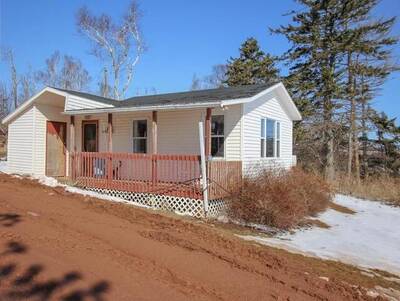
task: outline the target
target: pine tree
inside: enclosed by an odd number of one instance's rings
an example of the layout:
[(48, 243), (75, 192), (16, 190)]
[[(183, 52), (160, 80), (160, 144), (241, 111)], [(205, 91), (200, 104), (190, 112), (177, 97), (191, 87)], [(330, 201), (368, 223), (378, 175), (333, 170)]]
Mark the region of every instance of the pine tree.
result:
[[(348, 75), (347, 95), (350, 105), (349, 147), (348, 150), (348, 175), (354, 175), (358, 181), (360, 180), (359, 139), (359, 129), (362, 129), (363, 143), (363, 153), (362, 160), (366, 159), (366, 136), (367, 136), (364, 119), (368, 117), (365, 110), (368, 102), (375, 96), (376, 92), (390, 74), (399, 68), (391, 61), (391, 46), (397, 43), (398, 39), (390, 36), (390, 31), (395, 22), (395, 18), (375, 20), (371, 18), (373, 8), (378, 4), (376, 0), (348, 1), (350, 7), (353, 11), (353, 15), (350, 20), (349, 26), (344, 35), (344, 43), (349, 55), (349, 63), (347, 67)], [(363, 173), (368, 174), (367, 167), (365, 160), (363, 163)], [(354, 164), (351, 163), (353, 158)], [(361, 106), (361, 110), (357, 109)]]
[(391, 119), (383, 112), (379, 113), (375, 112), (371, 117), (373, 123), (376, 130), (376, 136), (377, 138), (375, 142), (379, 148), (381, 164), (384, 169), (394, 171), (395, 173), (399, 171), (395, 170), (397, 166), (393, 166), (393, 163), (400, 159), (400, 151), (398, 145), (400, 142), (400, 128), (396, 124), (396, 118)]
[[(321, 132), (321, 153), (325, 174), (328, 179), (333, 179), (335, 171), (335, 154), (337, 146), (342, 138), (343, 122), (342, 116), (345, 111), (345, 105), (349, 105), (348, 113), (349, 151), (348, 171), (352, 170), (352, 158), (355, 158), (356, 173), (359, 174), (358, 151), (358, 121), (360, 117), (358, 113), (358, 106), (361, 102), (360, 98), (368, 94), (373, 94), (371, 90), (361, 92), (357, 87), (359, 82), (374, 78), (383, 78), (393, 70), (387, 63), (390, 53), (387, 47), (396, 43), (396, 39), (388, 37), (388, 32), (394, 23), (394, 18), (388, 20), (371, 22), (370, 17), (371, 10), (376, 6), (376, 0), (297, 0), (305, 8), (299, 12), (292, 13), (292, 23), (287, 26), (283, 26), (273, 32), (284, 35), (292, 43), (292, 47), (287, 51), (283, 57), (288, 62), (290, 73), (286, 80), (295, 98), (300, 94), (307, 105), (313, 123)], [(367, 57), (369, 63), (365, 64)]]
[(225, 83), (230, 86), (246, 85), (267, 83), (279, 80), (279, 71), (275, 65), (275, 58), (269, 54), (267, 54), (261, 50), (256, 39), (252, 38), (248, 38), (240, 47), (240, 56), (237, 58), (232, 58), (228, 61), (227, 72), (226, 71), (227, 78)]

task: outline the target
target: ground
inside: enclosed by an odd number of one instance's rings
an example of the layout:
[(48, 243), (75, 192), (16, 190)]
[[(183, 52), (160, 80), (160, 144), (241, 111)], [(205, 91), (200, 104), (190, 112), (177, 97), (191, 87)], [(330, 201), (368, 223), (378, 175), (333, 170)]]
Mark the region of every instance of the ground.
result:
[(397, 285), (378, 276), (366, 276), (355, 268), (342, 264), (307, 257), (245, 241), (237, 237), (229, 227), (161, 213), (124, 204), (101, 200), (67, 192), (63, 188), (43, 186), (35, 181), (13, 177), (0, 173), (0, 300), (227, 300), (372, 300), (371, 288), (377, 285), (384, 287)]
[[(400, 227), (396, 226), (400, 218), (400, 208), (374, 201), (360, 199), (343, 195), (336, 195), (333, 206), (318, 216), (318, 220), (324, 223), (327, 227), (312, 227), (299, 229), (293, 232), (288, 232), (272, 237), (245, 236), (246, 239), (252, 239), (265, 244), (324, 258), (333, 259), (371, 269), (378, 269), (390, 272), (400, 277), (400, 254), (399, 249)], [(338, 205), (342, 207), (335, 208)]]

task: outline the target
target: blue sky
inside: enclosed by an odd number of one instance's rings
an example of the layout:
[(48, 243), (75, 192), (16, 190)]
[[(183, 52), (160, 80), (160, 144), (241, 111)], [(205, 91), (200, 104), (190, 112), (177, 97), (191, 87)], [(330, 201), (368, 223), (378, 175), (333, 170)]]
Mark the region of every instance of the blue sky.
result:
[[(266, 1), (262, 0), (213, 0), (192, 1), (176, 0), (165, 1), (155, 0), (143, 0), (139, 3), (143, 12), (142, 28), (148, 49), (137, 68), (134, 81), (128, 95), (134, 95), (154, 88), (160, 93), (185, 90), (189, 89), (194, 72), (200, 77), (210, 73), (212, 65), (225, 62), (230, 56), (237, 56), (239, 46), (246, 38), (251, 36), (258, 39), (263, 50), (278, 55), (285, 51), (288, 47), (286, 40), (282, 37), (269, 34), (268, 28), (288, 23), (289, 17), (282, 15), (297, 7), (293, 0)], [(75, 25), (75, 13), (83, 5), (87, 5), (89, 9), (95, 13), (107, 13), (117, 18), (122, 15), (129, 2), (128, 0), (93, 0), (89, 1), (77, 0), (0, 0), (0, 44), (14, 49), (18, 70), (23, 73), (30, 65), (34, 71), (43, 67), (45, 59), (56, 50), (80, 58), (92, 75), (99, 74), (101, 67), (97, 59), (88, 53), (89, 43), (77, 33)], [(392, 75), (372, 105), (380, 110), (384, 110), (392, 117), (400, 116), (400, 74)], [(382, 0), (375, 11), (377, 17), (389, 17), (400, 13), (400, 0)], [(2, 62), (0, 68), (0, 79), (4, 80), (8, 77), (6, 68)], [(394, 35), (400, 36), (400, 19), (393, 30)], [(94, 76), (91, 89), (95, 90), (98, 78)], [(395, 55), (400, 56), (400, 45), (395, 48)]]

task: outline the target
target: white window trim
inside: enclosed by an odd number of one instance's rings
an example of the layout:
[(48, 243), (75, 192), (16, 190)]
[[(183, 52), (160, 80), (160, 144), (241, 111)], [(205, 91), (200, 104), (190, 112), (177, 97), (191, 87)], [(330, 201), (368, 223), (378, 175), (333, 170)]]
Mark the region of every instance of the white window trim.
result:
[[(275, 122), (275, 137), (274, 142), (274, 156), (270, 157), (266, 157), (266, 146), (267, 136), (266, 127), (265, 130), (265, 137), (264, 156), (261, 155), (261, 152), (259, 152), (260, 156), (260, 159), (263, 160), (267, 161), (280, 159), (282, 154), (281, 155), (282, 147), (282, 140), (281, 136), (282, 132), (282, 123), (281, 121), (274, 118), (266, 117), (262, 117), (260, 120), (260, 127), (261, 125), (261, 119), (265, 119), (265, 128), (267, 125), (267, 119), (272, 120)], [(280, 144), (279, 158), (277, 155), (277, 142), (279, 139)], [(277, 123), (279, 123), (280, 124), (279, 129), (279, 138), (278, 140), (277, 137)], [(260, 142), (259, 150), (261, 150), (261, 138), (262, 140), (261, 133), (261, 127), (259, 132), (260, 134), (259, 140)]]
[[(140, 117), (139, 116), (130, 119), (130, 142), (130, 153), (134, 153), (133, 150), (133, 145), (134, 139), (146, 139), (146, 153), (144, 154), (149, 154), (150, 152), (149, 145), (150, 147), (150, 141), (149, 143), (151, 131), (150, 125), (151, 126), (150, 118), (146, 116)], [(145, 138), (134, 138), (133, 135), (133, 122), (139, 120), (146, 120), (147, 124), (147, 137)]]
[[(220, 114), (216, 113), (211, 115), (211, 123), (212, 121), (212, 117), (215, 116), (223, 116), (224, 120), (224, 131), (223, 135), (212, 135), (211, 133), (210, 141), (211, 139), (210, 143), (211, 144), (213, 143), (211, 142), (213, 137), (223, 137), (224, 139), (224, 145), (223, 156), (219, 156), (215, 157), (211, 155), (210, 155), (210, 159), (218, 161), (219, 160), (225, 160), (226, 158), (226, 115), (224, 114)], [(211, 146), (210, 144), (210, 153), (211, 153)]]

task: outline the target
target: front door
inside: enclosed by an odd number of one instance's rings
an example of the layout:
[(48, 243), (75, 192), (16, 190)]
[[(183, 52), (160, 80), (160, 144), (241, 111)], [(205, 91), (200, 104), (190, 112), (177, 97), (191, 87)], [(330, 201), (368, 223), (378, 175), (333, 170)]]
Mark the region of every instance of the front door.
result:
[(46, 156), (46, 176), (65, 176), (66, 172), (66, 122), (61, 122), (47, 121)]
[(83, 121), (82, 124), (82, 151), (85, 152), (97, 152), (98, 150), (98, 122), (96, 121)]

